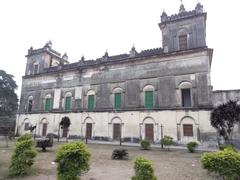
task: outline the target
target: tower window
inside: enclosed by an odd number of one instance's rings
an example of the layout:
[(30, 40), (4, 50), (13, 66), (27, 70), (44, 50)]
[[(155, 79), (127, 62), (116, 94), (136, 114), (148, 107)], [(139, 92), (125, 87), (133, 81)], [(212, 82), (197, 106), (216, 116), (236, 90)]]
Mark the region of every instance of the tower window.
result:
[(38, 64), (34, 64), (34, 74), (37, 74), (38, 72), (38, 66), (39, 68)]
[(191, 107), (191, 92), (190, 88), (186, 89), (183, 89), (181, 90), (182, 94), (182, 107)]
[(28, 103), (28, 107), (27, 111), (30, 112), (32, 111), (32, 108), (33, 100), (29, 100)]
[(179, 36), (179, 50), (186, 50), (187, 48), (187, 35), (183, 35)]

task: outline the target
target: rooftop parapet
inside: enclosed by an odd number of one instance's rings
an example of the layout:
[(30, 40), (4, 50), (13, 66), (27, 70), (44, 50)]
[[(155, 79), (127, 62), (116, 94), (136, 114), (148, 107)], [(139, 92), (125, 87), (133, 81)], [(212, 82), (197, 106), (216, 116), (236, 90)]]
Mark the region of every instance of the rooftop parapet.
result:
[(179, 12), (178, 14), (174, 14), (169, 16), (167, 14), (164, 10), (161, 16), (161, 24), (162, 24), (173, 21), (186, 18), (199, 15), (202, 14), (206, 14), (203, 11), (203, 5), (202, 5), (198, 2), (194, 10), (190, 11), (186, 11), (184, 6), (182, 3), (180, 6)]

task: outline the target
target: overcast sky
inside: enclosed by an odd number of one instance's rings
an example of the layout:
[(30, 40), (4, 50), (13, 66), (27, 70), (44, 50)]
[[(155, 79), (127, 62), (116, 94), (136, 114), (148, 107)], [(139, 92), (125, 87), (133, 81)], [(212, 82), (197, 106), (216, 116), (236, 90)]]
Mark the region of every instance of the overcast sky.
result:
[[(25, 56), (30, 46), (34, 48), (41, 48), (47, 41), (51, 40), (53, 44), (53, 48), (62, 54), (67, 52), (70, 62), (78, 61), (83, 54), (86, 59), (95, 59), (102, 56), (108, 50), (109, 55), (115, 55), (123, 53), (128, 53), (134, 43), (137, 51), (153, 48), (161, 47), (161, 32), (158, 26), (163, 8), (168, 15), (179, 12), (180, 0), (76, 0), (2, 0), (0, 3), (0, 47), (1, 51), (0, 68), (9, 73), (14, 75), (19, 87), (18, 93), (20, 93), (21, 81), (21, 77), (24, 76), (26, 60)], [(207, 46), (214, 49), (211, 76), (211, 80), (214, 90), (227, 89), (240, 89), (240, 60), (238, 54), (240, 50), (240, 28), (239, 24), (240, 10), (240, 0), (221, 1), (213, 0), (199, 0), (207, 14)], [(186, 10), (193, 10), (198, 1), (196, 0), (183, 0)]]

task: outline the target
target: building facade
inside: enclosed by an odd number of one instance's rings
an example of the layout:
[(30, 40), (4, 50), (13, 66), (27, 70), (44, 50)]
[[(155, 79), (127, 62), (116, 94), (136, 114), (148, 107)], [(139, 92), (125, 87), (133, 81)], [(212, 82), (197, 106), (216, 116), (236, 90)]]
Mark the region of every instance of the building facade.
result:
[[(60, 137), (81, 138), (110, 141), (119, 140), (134, 142), (144, 139), (155, 142), (160, 142), (161, 134), (172, 136), (174, 140), (183, 143), (190, 141), (200, 141), (209, 140), (216, 137), (215, 131), (210, 124), (210, 114), (213, 106), (210, 73), (213, 50), (206, 46), (206, 22), (207, 14), (203, 11), (203, 7), (199, 2), (193, 11), (186, 11), (182, 3), (178, 14), (168, 16), (166, 12), (162, 13), (159, 25), (162, 35), (162, 48), (144, 50), (139, 52), (133, 47), (129, 53), (111, 56), (106, 52), (102, 57), (95, 60), (87, 60), (83, 57), (77, 62), (69, 64), (67, 54), (62, 55), (53, 49), (50, 41), (43, 48), (37, 49), (29, 48), (27, 56), (27, 61), (25, 74), (22, 79), (22, 89), (16, 129), (21, 134), (26, 133), (29, 125), (37, 125), (36, 134), (43, 137), (48, 133), (60, 134)], [(64, 119), (68, 119), (72, 125), (67, 129), (59, 128), (59, 123)]]

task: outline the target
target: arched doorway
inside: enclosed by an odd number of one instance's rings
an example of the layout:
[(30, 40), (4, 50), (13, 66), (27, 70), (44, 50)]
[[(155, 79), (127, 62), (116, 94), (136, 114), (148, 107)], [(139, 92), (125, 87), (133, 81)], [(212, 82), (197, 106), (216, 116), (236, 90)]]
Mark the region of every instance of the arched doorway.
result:
[(41, 132), (40, 132), (42, 136), (46, 136), (47, 134), (47, 128), (48, 130), (47, 126), (48, 128), (48, 122), (46, 118), (43, 118), (40, 123), (40, 126)]
[(150, 142), (153, 142), (157, 140), (158, 138), (158, 129), (157, 127), (158, 125), (152, 117), (147, 117), (143, 119), (142, 123), (140, 123), (140, 127), (141, 137), (142, 138)]
[(82, 133), (83, 137), (84, 137), (88, 139), (93, 139), (94, 137), (94, 125), (95, 123), (91, 117), (88, 117), (83, 121), (82, 126)]
[(122, 133), (122, 129), (123, 125), (122, 121), (119, 117), (116, 117), (112, 118), (112, 119), (109, 124), (109, 130), (110, 134), (109, 134), (112, 140), (115, 141), (119, 141), (122, 137), (123, 139)]

